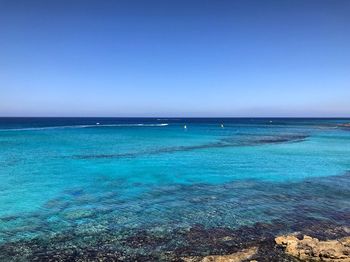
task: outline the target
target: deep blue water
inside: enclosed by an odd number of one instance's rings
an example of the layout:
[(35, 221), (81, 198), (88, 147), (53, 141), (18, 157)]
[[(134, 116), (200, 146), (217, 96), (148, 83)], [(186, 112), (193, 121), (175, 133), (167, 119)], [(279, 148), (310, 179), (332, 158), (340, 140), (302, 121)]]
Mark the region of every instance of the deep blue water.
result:
[(82, 236), (95, 232), (144, 229), (153, 232), (172, 230), (176, 228), (187, 228), (199, 224), (207, 228), (216, 227), (237, 228), (259, 222), (271, 222), (278, 219), (293, 223), (298, 217), (321, 219), (338, 223), (346, 223), (341, 214), (348, 214), (350, 210), (350, 129), (338, 125), (350, 122), (350, 119), (298, 119), (266, 118), (218, 119), (208, 118), (192, 119), (158, 118), (0, 118), (0, 243), (4, 243), (48, 237), (68, 231), (73, 231)]

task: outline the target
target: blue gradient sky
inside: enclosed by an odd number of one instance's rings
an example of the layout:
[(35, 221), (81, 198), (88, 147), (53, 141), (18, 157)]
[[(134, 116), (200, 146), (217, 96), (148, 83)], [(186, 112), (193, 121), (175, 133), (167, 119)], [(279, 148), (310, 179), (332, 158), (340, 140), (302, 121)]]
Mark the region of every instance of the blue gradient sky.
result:
[(54, 0), (50, 1), (30, 1), (0, 0), (0, 116), (230, 116), (350, 116), (350, 1), (346, 0), (234, 1), (149, 0), (79, 1)]

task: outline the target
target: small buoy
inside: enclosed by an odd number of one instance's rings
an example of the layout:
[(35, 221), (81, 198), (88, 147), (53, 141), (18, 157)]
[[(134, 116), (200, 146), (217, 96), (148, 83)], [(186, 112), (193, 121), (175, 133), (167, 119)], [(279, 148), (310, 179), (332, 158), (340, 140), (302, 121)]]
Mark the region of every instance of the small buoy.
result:
[(98, 123), (97, 121), (96, 125), (100, 125), (99, 121)]
[(271, 120), (268, 122), (272, 123), (274, 121)]
[(224, 126), (225, 125), (221, 124), (221, 128), (224, 128)]
[(184, 125), (184, 129), (187, 129), (187, 127), (188, 126)]

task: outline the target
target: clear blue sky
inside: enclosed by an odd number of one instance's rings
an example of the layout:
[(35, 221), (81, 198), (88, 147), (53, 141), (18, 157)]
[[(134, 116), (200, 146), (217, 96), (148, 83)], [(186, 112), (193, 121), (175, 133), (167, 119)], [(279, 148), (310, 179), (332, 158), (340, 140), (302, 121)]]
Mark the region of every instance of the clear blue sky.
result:
[(201, 116), (350, 116), (350, 0), (278, 0), (274, 1), (232, 0), (193, 1), (189, 0), (151, 0), (135, 1), (131, 0), (77, 1), (52, 0), (34, 1), (0, 0), (0, 116), (180, 116), (184, 117)]

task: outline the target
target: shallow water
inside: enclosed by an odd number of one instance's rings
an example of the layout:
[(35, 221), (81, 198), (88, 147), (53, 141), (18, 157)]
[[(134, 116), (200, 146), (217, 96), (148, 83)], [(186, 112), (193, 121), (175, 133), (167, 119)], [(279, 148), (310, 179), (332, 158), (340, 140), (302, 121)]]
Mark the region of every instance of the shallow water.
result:
[[(282, 231), (290, 231), (297, 222), (309, 220), (326, 221), (341, 225), (348, 223), (350, 207), (350, 130), (337, 125), (350, 121), (345, 119), (171, 119), (131, 118), (127, 119), (105, 118), (0, 118), (0, 241), (2, 245), (50, 238), (74, 232), (75, 237), (71, 242), (76, 244), (82, 239), (93, 245), (93, 239), (87, 240), (91, 234), (108, 235), (108, 241), (124, 232), (124, 236), (142, 230), (157, 234), (192, 228), (199, 225), (206, 229), (221, 227), (234, 230), (259, 223), (273, 223), (278, 220), (287, 223)], [(123, 242), (114, 239), (113, 245), (119, 250)], [(168, 242), (162, 247), (171, 251), (173, 243)], [(141, 252), (136, 248), (131, 247), (127, 252)], [(60, 242), (56, 238), (55, 245)]]

